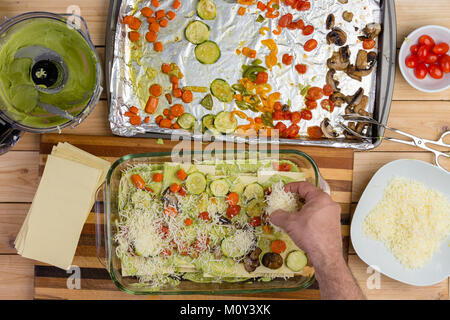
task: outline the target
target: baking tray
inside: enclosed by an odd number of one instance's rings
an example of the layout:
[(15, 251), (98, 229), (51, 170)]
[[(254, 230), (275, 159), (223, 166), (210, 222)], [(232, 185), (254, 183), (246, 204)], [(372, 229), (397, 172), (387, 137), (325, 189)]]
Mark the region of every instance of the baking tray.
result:
[[(395, 5), (393, 1), (387, 0), (380, 0), (382, 33), (379, 35), (378, 42), (379, 53), (378, 58), (376, 80), (376, 85), (373, 114), (374, 119), (383, 124), (387, 125), (391, 105), (394, 86), (396, 55), (396, 37), (397, 33), (396, 22)], [(236, 136), (232, 138), (233, 142), (241, 142), (250, 143), (259, 142), (278, 143), (284, 145), (320, 146), (324, 147), (345, 148), (360, 150), (368, 150), (378, 147), (384, 136), (384, 129), (380, 126), (372, 127), (371, 134), (371, 138), (364, 141), (352, 140), (343, 138), (333, 139), (309, 139), (305, 136), (298, 139), (280, 139), (275, 141), (270, 139), (261, 138), (255, 139), (238, 137)], [(111, 74), (114, 55), (115, 42), (117, 27), (122, 0), (111, 0), (109, 9), (106, 33), (105, 70), (108, 105), (111, 106)], [(168, 139), (173, 139), (172, 134), (166, 134), (150, 132), (145, 132), (147, 133), (134, 135), (134, 137), (142, 137)], [(175, 134), (179, 137), (194, 139), (192, 133), (177, 133)], [(203, 141), (212, 141), (217, 140), (217, 137), (205, 135), (201, 137)]]

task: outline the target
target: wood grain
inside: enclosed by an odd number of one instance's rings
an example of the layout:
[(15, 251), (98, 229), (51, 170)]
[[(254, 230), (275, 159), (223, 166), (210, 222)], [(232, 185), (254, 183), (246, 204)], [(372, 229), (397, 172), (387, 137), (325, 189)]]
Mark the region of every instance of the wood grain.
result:
[(15, 254), (14, 241), (16, 237), (29, 210), (30, 204), (26, 203), (0, 203), (0, 254)]
[(34, 196), (38, 183), (38, 166), (39, 156), (38, 152), (20, 151), (11, 151), (1, 156), (0, 161), (0, 202), (31, 202)]
[(421, 287), (408, 285), (401, 283), (383, 275), (380, 275), (380, 285), (379, 289), (368, 289), (368, 284), (373, 284), (373, 272), (368, 271), (368, 266), (360, 258), (355, 255), (351, 255), (349, 258), (349, 267), (362, 290), (368, 299), (399, 300), (399, 299), (418, 300), (425, 300), (449, 299), (448, 284), (448, 280), (445, 280), (433, 286)]
[(11, 300), (16, 299), (33, 299), (33, 287), (34, 265), (32, 261), (16, 255), (0, 255), (0, 300), (9, 299)]

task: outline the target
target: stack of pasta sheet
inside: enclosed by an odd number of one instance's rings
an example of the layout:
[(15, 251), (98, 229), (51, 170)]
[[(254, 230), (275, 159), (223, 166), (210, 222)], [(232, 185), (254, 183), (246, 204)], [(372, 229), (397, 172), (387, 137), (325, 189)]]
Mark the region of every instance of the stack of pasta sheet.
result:
[(105, 178), (110, 166), (109, 162), (92, 155), (67, 143), (61, 143), (53, 148), (52, 153), (48, 157), (41, 181), (27, 216), (15, 241), (15, 246), (19, 254), (25, 257), (47, 263), (66, 270), (70, 268), (84, 223), (93, 205), (96, 191)]

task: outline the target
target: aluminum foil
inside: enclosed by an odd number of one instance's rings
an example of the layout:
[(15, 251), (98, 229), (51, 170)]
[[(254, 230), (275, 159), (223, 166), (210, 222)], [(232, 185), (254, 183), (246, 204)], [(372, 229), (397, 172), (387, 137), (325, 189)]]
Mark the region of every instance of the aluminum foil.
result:
[[(261, 23), (255, 22), (261, 12), (254, 6), (248, 7), (245, 16), (236, 15), (240, 5), (232, 1), (216, 0), (217, 16), (215, 20), (203, 21), (210, 26), (210, 39), (218, 44), (222, 53), (221, 58), (213, 65), (204, 65), (198, 62), (193, 54), (195, 46), (185, 39), (184, 31), (188, 23), (199, 18), (196, 13), (197, 1), (183, 2), (181, 7), (177, 12), (177, 17), (158, 33), (158, 40), (164, 44), (164, 52), (156, 53), (142, 35), (140, 42), (135, 44), (128, 40), (126, 27), (121, 22), (122, 17), (136, 12), (136, 16), (140, 17), (139, 9), (150, 5), (150, 1), (123, 0), (118, 20), (110, 87), (111, 95), (110, 124), (114, 134), (124, 136), (141, 135), (147, 133), (175, 134), (184, 135), (195, 139), (202, 138), (201, 133), (194, 133), (183, 130), (168, 130), (159, 128), (153, 119), (169, 106), (165, 98), (161, 99), (156, 113), (150, 117), (150, 123), (135, 127), (129, 123), (129, 118), (123, 115), (131, 106), (140, 107), (143, 118), (148, 116), (143, 110), (149, 95), (148, 89), (152, 83), (162, 84), (164, 92), (171, 92), (170, 78), (158, 71), (163, 63), (175, 62), (184, 74), (184, 78), (180, 80), (180, 86), (198, 86), (209, 87), (211, 82), (218, 77), (224, 79), (231, 85), (238, 82), (242, 75), (242, 65), (251, 63), (252, 59), (236, 54), (236, 49), (246, 46), (257, 51), (257, 57), (263, 61), (270, 50), (261, 44), (261, 39), (274, 38), (278, 46), (278, 59), (281, 67), (275, 66), (269, 74), (269, 83), (272, 87), (272, 92), (280, 92), (282, 103), (291, 102), (291, 111), (297, 111), (305, 108), (304, 98), (300, 93), (298, 84), (323, 87), (326, 82), (325, 78), (328, 70), (326, 61), (338, 47), (334, 45), (328, 45), (326, 41), (327, 32), (325, 22), (328, 15), (334, 13), (336, 20), (336, 26), (344, 30), (348, 37), (346, 45), (350, 46), (351, 56), (350, 61), (354, 64), (358, 50), (363, 47), (357, 37), (362, 35), (362, 30), (368, 23), (381, 21), (380, 0), (349, 0), (347, 4), (342, 4), (335, 0), (311, 0), (311, 9), (303, 13), (281, 4), (280, 16), (291, 12), (294, 16), (294, 20), (303, 19), (306, 25), (310, 24), (315, 27), (315, 32), (309, 36), (302, 35), (301, 31), (284, 29), (280, 35), (276, 36), (271, 32), (277, 29), (278, 19), (266, 19)], [(367, 149), (370, 143), (360, 142), (349, 142), (342, 137), (335, 140), (310, 140), (307, 136), (307, 127), (320, 124), (324, 118), (328, 117), (334, 127), (339, 116), (345, 112), (345, 107), (335, 108), (332, 114), (320, 106), (312, 111), (313, 117), (310, 121), (302, 120), (299, 125), (302, 138), (293, 140), (289, 139), (279, 139), (281, 144), (302, 144)], [(337, 71), (335, 77), (343, 94), (352, 96), (361, 86), (369, 97), (369, 112), (373, 112), (376, 87), (376, 67), (374, 71), (360, 82), (349, 77), (342, 71)], [(186, 112), (193, 114), (200, 122), (202, 117), (208, 113), (217, 114), (221, 111), (238, 109), (235, 104), (225, 104), (214, 98), (214, 108), (210, 112), (199, 104), (205, 93), (194, 93), (194, 101), (185, 107)], [(240, 142), (252, 142), (265, 141), (265, 138), (247, 139), (231, 135), (214, 137), (220, 140)], [(304, 52), (303, 44), (312, 37), (318, 41), (318, 47), (311, 52)], [(294, 56), (294, 63), (289, 67), (281, 65), (281, 56), (286, 53)], [(308, 72), (303, 75), (298, 74), (293, 66), (298, 63), (308, 64)], [(346, 22), (342, 17), (344, 10), (354, 13), (353, 22)], [(162, 1), (158, 9), (171, 10), (171, 1)], [(259, 31), (262, 26), (270, 29), (264, 37)], [(144, 17), (141, 32), (149, 27)], [(249, 123), (238, 117), (239, 125)], [(246, 113), (254, 117), (258, 115), (246, 109)]]

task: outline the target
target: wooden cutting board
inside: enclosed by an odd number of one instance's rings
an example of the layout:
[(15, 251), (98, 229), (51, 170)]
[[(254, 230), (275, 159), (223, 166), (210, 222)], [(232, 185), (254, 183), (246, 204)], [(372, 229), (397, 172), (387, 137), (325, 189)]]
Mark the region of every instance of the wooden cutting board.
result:
[[(320, 295), (317, 282), (307, 289), (291, 292), (213, 296), (133, 296), (120, 291), (111, 280), (108, 273), (100, 262), (97, 257), (95, 233), (96, 227), (96, 219), (94, 213), (90, 213), (81, 235), (73, 264), (79, 267), (81, 272), (80, 289), (68, 289), (75, 286), (74, 272), (68, 272), (48, 265), (37, 263), (35, 267), (34, 294), (35, 299), (180, 299), (185, 300), (216, 299), (319, 299)], [(145, 138), (133, 138), (46, 134), (41, 136), (40, 153), (40, 174), (42, 174), (48, 154), (58, 142), (67, 142), (88, 152), (112, 162), (127, 154), (153, 152), (170, 151), (179, 141), (164, 141), (164, 144), (158, 144), (156, 140)], [(353, 167), (353, 151), (349, 150), (327, 148), (280, 146), (280, 149), (294, 149), (302, 151), (310, 155), (317, 164), (323, 177), (330, 185), (332, 198), (341, 204), (342, 210), (342, 215), (341, 219), (344, 249), (344, 257), (348, 256), (350, 213)]]

